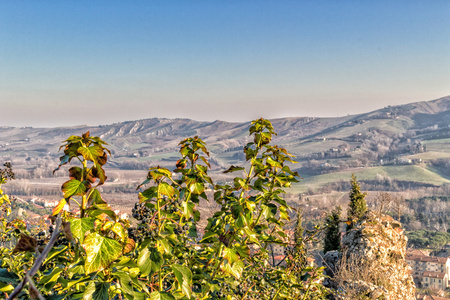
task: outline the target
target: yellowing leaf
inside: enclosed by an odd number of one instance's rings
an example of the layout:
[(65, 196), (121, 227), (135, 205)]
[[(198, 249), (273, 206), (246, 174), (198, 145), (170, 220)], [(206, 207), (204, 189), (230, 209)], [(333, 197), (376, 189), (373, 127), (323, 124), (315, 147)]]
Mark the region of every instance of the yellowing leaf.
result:
[(102, 270), (107, 267), (122, 254), (122, 248), (121, 244), (117, 241), (113, 239), (105, 237), (95, 232), (88, 235), (85, 239), (82, 245), (85, 250), (87, 255), (85, 265), (85, 270), (86, 274)]
[(173, 197), (174, 193), (174, 188), (165, 182), (161, 182), (158, 186), (158, 192), (162, 195), (164, 195), (168, 197)]
[(121, 242), (124, 242), (126, 237), (125, 231), (123, 225), (120, 223), (117, 222), (109, 229), (113, 232), (120, 238)]
[(78, 153), (80, 153), (86, 161), (87, 160), (91, 161), (94, 163), (94, 167), (96, 164), (97, 158), (103, 155), (103, 147), (99, 145), (93, 145), (95, 146), (86, 147), (86, 146), (78, 148)]
[(65, 199), (61, 199), (58, 204), (58, 205), (54, 207), (52, 211), (52, 215), (56, 215), (59, 214), (67, 203)]
[(199, 194), (203, 193), (205, 188), (203, 183), (197, 182), (193, 183), (188, 185), (189, 191), (193, 194)]
[(229, 263), (233, 263), (238, 260), (239, 260), (239, 256), (235, 250), (227, 247), (225, 247), (223, 251), (223, 257), (227, 259)]
[(241, 277), (242, 272), (244, 268), (244, 264), (243, 262), (239, 260), (232, 264), (226, 261), (224, 263), (222, 266), (222, 270), (226, 273), (227, 273), (233, 276), (238, 279)]
[(150, 294), (150, 300), (175, 300), (175, 298), (173, 296), (168, 293), (164, 292), (155, 291)]
[(79, 242), (83, 244), (86, 233), (94, 229), (94, 218), (85, 217), (85, 218), (78, 219), (80, 218), (73, 218), (69, 220), (71, 225), (70, 227), (72, 232), (72, 235), (76, 237), (79, 241)]

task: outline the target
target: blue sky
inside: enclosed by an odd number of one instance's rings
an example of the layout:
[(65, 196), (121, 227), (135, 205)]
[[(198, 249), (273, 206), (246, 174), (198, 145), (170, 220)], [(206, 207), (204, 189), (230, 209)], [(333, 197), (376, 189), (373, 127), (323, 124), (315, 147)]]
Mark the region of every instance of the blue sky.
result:
[(450, 1), (236, 1), (0, 1), (0, 104), (2, 108), (1, 126), (55, 126), (85, 124), (95, 125), (153, 117), (183, 117), (201, 120), (247, 121), (261, 116), (271, 118), (290, 116), (336, 116), (364, 112), (385, 106), (439, 98), (450, 94)]

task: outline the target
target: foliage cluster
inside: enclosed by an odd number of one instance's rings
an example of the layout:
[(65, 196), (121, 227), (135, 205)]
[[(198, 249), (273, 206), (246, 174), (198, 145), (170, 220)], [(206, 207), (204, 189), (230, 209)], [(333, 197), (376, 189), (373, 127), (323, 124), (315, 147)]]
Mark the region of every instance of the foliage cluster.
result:
[(413, 247), (418, 248), (430, 248), (437, 249), (441, 247), (450, 243), (450, 233), (444, 232), (440, 232), (425, 230), (419, 230), (411, 232), (407, 232), (408, 240), (408, 244)]
[(341, 244), (340, 246), (341, 240), (340, 230), (341, 214), (342, 210), (341, 206), (339, 206), (334, 208), (326, 218), (326, 225), (324, 241), (324, 247), (323, 252), (324, 254), (329, 251), (336, 250), (341, 251)]
[(350, 229), (355, 223), (359, 221), (367, 210), (367, 204), (365, 199), (366, 193), (361, 192), (360, 184), (357, 181), (356, 176), (352, 173), (351, 186), (351, 190), (349, 195), (350, 201), (347, 213), (348, 224), (347, 229)]
[[(235, 177), (232, 185), (215, 185), (208, 175), (208, 153), (205, 143), (198, 137), (187, 138), (180, 143), (181, 158), (177, 162), (174, 170), (158, 167), (150, 168), (146, 180), (140, 185), (139, 202), (133, 210), (133, 215), (138, 222), (135, 226), (117, 216), (102, 197), (99, 188), (107, 178), (104, 169), (109, 153), (106, 143), (97, 137), (91, 137), (88, 132), (80, 136), (71, 136), (65, 142), (59, 168), (67, 164), (74, 164), (68, 171), (69, 179), (62, 186), (63, 197), (53, 211), (54, 221), (50, 235), (42, 232), (32, 237), (24, 228), (19, 229), (20, 238), (13, 250), (1, 247), (0, 276), (0, 290), (5, 297), (23, 299), (35, 298), (48, 299), (297, 299), (326, 299), (327, 291), (320, 283), (323, 278), (322, 269), (305, 265), (304, 243), (308, 240), (300, 231), (292, 238), (285, 228), (291, 209), (282, 197), (285, 188), (298, 181), (298, 174), (292, 171), (286, 163), (294, 163), (292, 155), (282, 148), (270, 144), (275, 133), (271, 123), (263, 118), (253, 122), (249, 130), (254, 139), (243, 148), (250, 168), (231, 166), (226, 173), (237, 172), (245, 175)], [(213, 190), (213, 200), (221, 207), (209, 220), (203, 235), (198, 226), (200, 214), (197, 208), (201, 198), (208, 199), (209, 190)], [(270, 260), (270, 250), (274, 245), (287, 248), (285, 258), (279, 263)]]

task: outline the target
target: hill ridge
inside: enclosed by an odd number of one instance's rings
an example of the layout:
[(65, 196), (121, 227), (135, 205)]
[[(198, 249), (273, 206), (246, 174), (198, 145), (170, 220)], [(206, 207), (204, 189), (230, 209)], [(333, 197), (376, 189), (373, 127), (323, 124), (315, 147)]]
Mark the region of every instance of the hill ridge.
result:
[[(295, 167), (308, 177), (329, 173), (351, 170), (358, 172), (364, 169), (381, 168), (386, 174), (380, 176), (392, 176), (402, 177), (391, 173), (391, 169), (384, 166), (413, 162), (417, 164), (438, 159), (450, 158), (450, 95), (439, 99), (386, 107), (366, 113), (331, 118), (307, 117), (295, 117), (271, 119), (277, 135), (273, 141), (296, 155), (300, 163)], [(93, 136), (99, 136), (109, 144), (112, 152), (111, 162), (114, 167), (125, 169), (145, 169), (152, 165), (172, 166), (179, 156), (178, 143), (183, 139), (190, 136), (199, 136), (207, 143), (213, 163), (213, 171), (217, 172), (231, 164), (241, 164), (246, 160), (241, 148), (249, 141), (248, 130), (250, 122), (198, 121), (185, 118), (149, 118), (106, 125), (93, 126), (81, 125), (77, 126), (49, 128), (17, 127), (0, 127), (0, 156), (3, 161), (12, 160), (16, 166), (23, 169), (50, 168), (50, 164), (56, 164), (60, 155), (58, 151), (61, 142), (71, 135), (78, 135), (89, 130)], [(435, 174), (439, 185), (447, 183), (449, 174), (442, 168), (437, 167)], [(414, 173), (420, 174), (419, 169), (429, 172), (426, 165), (415, 165)]]

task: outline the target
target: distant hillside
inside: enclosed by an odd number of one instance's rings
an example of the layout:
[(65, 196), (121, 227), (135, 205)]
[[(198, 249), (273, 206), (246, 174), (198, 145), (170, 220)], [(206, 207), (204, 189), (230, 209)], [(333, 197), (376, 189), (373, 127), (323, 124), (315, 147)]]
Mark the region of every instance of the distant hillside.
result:
[[(273, 119), (273, 124), (278, 134), (275, 142), (297, 156), (300, 164), (294, 165), (305, 179), (303, 186), (296, 189), (300, 191), (309, 188), (315, 189), (348, 179), (352, 172), (359, 173), (361, 178), (369, 182), (397, 182), (397, 184), (422, 184), (426, 186), (437, 186), (450, 183), (450, 173), (446, 165), (450, 157), (450, 96), (435, 100), (388, 107), (363, 114), (332, 118), (318, 118), (310, 117)], [(245, 158), (241, 149), (248, 141), (248, 127), (251, 122), (239, 123), (231, 123), (222, 121), (200, 122), (188, 119), (175, 119), (154, 118), (100, 126), (87, 126), (48, 128), (30, 128), (0, 127), (0, 156), (3, 161), (12, 160), (15, 168), (22, 171), (21, 176), (49, 176), (51, 169), (57, 164), (59, 155), (58, 150), (62, 141), (71, 135), (78, 135), (89, 130), (91, 134), (99, 136), (110, 144), (112, 154), (109, 167), (114, 169), (144, 170), (152, 165), (171, 166), (178, 158), (178, 142), (189, 136), (197, 135), (204, 139), (210, 149), (213, 172), (218, 172), (231, 164), (241, 164)]]

